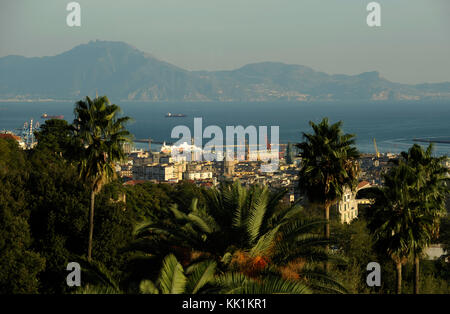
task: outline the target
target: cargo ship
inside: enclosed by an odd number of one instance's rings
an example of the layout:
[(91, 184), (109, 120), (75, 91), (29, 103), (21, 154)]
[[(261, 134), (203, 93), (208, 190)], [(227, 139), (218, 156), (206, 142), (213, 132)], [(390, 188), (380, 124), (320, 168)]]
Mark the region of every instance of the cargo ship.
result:
[(64, 115), (49, 115), (45, 113), (43, 114), (42, 114), (41, 118), (46, 119), (64, 119)]
[(170, 113), (170, 112), (166, 114), (166, 117), (185, 117), (188, 115), (184, 114), (178, 114)]

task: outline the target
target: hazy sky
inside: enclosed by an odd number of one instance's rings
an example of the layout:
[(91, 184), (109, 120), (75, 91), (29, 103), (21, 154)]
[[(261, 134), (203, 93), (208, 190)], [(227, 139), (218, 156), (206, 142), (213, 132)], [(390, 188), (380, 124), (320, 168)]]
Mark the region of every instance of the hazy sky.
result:
[(382, 7), (382, 27), (372, 29), (366, 25), (366, 6), (372, 0), (126, 0), (78, 0), (81, 6), (81, 27), (67, 27), (66, 22), (68, 0), (0, 0), (0, 56), (15, 54), (29, 56), (55, 55), (82, 43), (97, 39), (105, 40), (124, 41), (161, 59), (187, 69), (200, 70), (234, 69), (246, 64), (263, 61), (278, 61), (294, 64), (302, 64), (327, 73), (355, 74), (375, 70), (380, 71), (382, 76), (395, 82), (410, 83), (450, 81), (450, 0), (378, 0)]

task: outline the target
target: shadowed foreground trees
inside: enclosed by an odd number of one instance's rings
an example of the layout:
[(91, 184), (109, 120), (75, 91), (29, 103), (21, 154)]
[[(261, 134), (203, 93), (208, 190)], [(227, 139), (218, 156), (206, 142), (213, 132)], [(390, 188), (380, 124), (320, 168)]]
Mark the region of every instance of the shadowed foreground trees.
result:
[(272, 274), (282, 277), (308, 282), (309, 286), (317, 291), (344, 292), (344, 288), (325, 273), (310, 266), (317, 262), (331, 259), (323, 247), (329, 242), (316, 232), (326, 221), (304, 219), (301, 206), (288, 207), (280, 206), (280, 201), (284, 193), (272, 193), (265, 187), (256, 186), (246, 189), (237, 182), (231, 185), (224, 185), (219, 189), (205, 191), (207, 207), (199, 207), (195, 198), (189, 211), (185, 213), (173, 206), (165, 210), (165, 216), (140, 225), (136, 232), (138, 240), (130, 249), (142, 251), (160, 257), (173, 253), (178, 257), (183, 265), (188, 265), (202, 259), (211, 259), (217, 262), (221, 270), (236, 271), (252, 278), (263, 278)]
[(72, 129), (75, 146), (79, 148), (77, 155), (80, 177), (84, 179), (89, 184), (91, 189), (90, 202), (88, 250), (88, 260), (92, 260), (92, 248), (94, 220), (95, 196), (99, 193), (104, 185), (114, 179), (116, 175), (114, 163), (125, 159), (125, 155), (122, 145), (130, 140), (130, 134), (125, 128), (125, 123), (131, 118), (127, 117), (119, 117), (120, 107), (110, 103), (107, 97), (102, 97), (96, 97), (93, 101), (88, 97), (83, 100), (77, 102), (74, 111), (75, 117)]
[[(79, 176), (65, 145), (70, 145), (70, 138), (66, 138), (68, 125), (65, 121), (47, 120), (35, 136), (41, 140), (33, 150), (24, 151), (13, 141), (0, 139), (0, 251), (3, 274), (0, 269), (0, 284), (3, 293), (36, 293), (57, 294), (69, 292), (70, 288), (64, 283), (67, 275), (66, 267), (68, 262), (81, 260), (86, 253), (87, 241), (86, 235), (89, 229), (89, 190)], [(96, 261), (105, 265), (118, 280), (127, 256), (119, 252), (120, 248), (129, 244), (132, 238), (133, 222), (132, 211), (123, 211), (125, 204), (110, 200), (116, 198), (108, 187), (100, 193), (96, 206), (99, 219), (96, 223)]]
[(409, 190), (412, 183), (413, 177), (409, 169), (405, 164), (402, 163), (398, 166), (393, 168), (385, 177), (385, 185), (380, 191), (380, 195), (372, 208), (373, 212), (369, 227), (374, 236), (376, 249), (388, 255), (395, 263), (397, 275), (397, 294), (402, 293), (402, 267), (407, 261), (410, 255), (409, 243), (408, 242), (412, 217), (409, 208), (410, 196), (407, 191)]
[(440, 219), (446, 215), (445, 205), (445, 201), (448, 194), (447, 177), (448, 170), (442, 164), (446, 157), (437, 158), (432, 156), (433, 145), (431, 143), (425, 151), (421, 146), (415, 144), (406, 152), (402, 152), (402, 158), (413, 173), (415, 177), (411, 193), (411, 207), (414, 218), (413, 222), (410, 227), (412, 236), (409, 241), (412, 257), (414, 261), (414, 293), (419, 294), (420, 263), (420, 259), (423, 255), (427, 247), (438, 237), (440, 226)]
[(28, 173), (28, 164), (25, 153), (20, 149), (15, 141), (0, 139), (0, 294), (15, 293), (37, 293), (39, 286), (38, 274), (44, 269), (45, 263), (45, 259), (38, 253), (32, 249), (32, 239), (30, 229), (28, 222), (29, 212), (26, 201), (26, 194), (25, 190)]
[(300, 152), (301, 162), (301, 169), (299, 175), (299, 188), (306, 196), (309, 202), (319, 204), (323, 207), (326, 223), (324, 229), (324, 237), (330, 240), (330, 208), (342, 195), (346, 188), (353, 190), (356, 184), (358, 172), (357, 161), (359, 154), (355, 147), (354, 135), (350, 134), (343, 134), (342, 129), (342, 121), (329, 125), (327, 117), (318, 124), (311, 122), (310, 123), (314, 133), (303, 133), (304, 142), (297, 144)]
[(410, 258), (414, 261), (414, 293), (419, 293), (419, 261), (425, 250), (437, 236), (441, 217), (445, 214), (445, 201), (448, 191), (445, 177), (447, 170), (442, 167), (440, 158), (431, 157), (432, 145), (425, 151), (418, 145), (414, 145), (408, 152), (403, 153), (401, 158), (385, 177), (385, 185), (380, 189), (374, 205), (371, 210), (369, 226), (375, 237), (377, 247), (379, 251), (389, 255), (396, 262), (397, 274), (397, 293), (402, 293), (402, 267)]
[[(75, 156), (76, 150), (70, 137), (71, 135), (69, 126), (65, 121), (55, 120), (48, 120), (35, 135), (41, 139), (36, 148), (27, 155), (31, 165), (27, 185), (27, 202), (31, 213), (29, 222), (34, 240), (32, 247), (47, 259), (45, 270), (39, 274), (39, 279), (41, 284), (40, 291), (44, 293), (62, 293), (69, 292), (70, 288), (64, 283), (67, 275), (66, 266), (69, 261), (80, 261), (86, 253), (86, 249), (88, 242), (86, 235), (89, 231), (89, 187), (79, 177)], [(94, 245), (96, 262), (100, 263), (107, 267), (115, 278), (119, 277), (127, 257), (118, 251), (131, 241), (133, 217), (131, 211), (123, 211), (125, 204), (116, 201), (119, 194), (124, 193), (121, 183), (116, 184), (112, 183), (106, 186), (99, 195), (96, 204), (96, 211), (99, 218), (95, 223), (95, 229), (96, 241)]]
[[(278, 276), (267, 276), (257, 280), (238, 272), (217, 273), (217, 263), (209, 259), (194, 264), (185, 269), (178, 261), (174, 255), (170, 254), (163, 259), (161, 268), (156, 279), (152, 281), (148, 279), (142, 280), (139, 284), (139, 293), (144, 294), (199, 294), (214, 293), (237, 294), (272, 294), (276, 293), (293, 294), (309, 294), (311, 292), (306, 285), (300, 282), (281, 278)], [(95, 286), (89, 285), (76, 290), (77, 294), (108, 294), (121, 293), (121, 291), (116, 289), (112, 286)]]
[(31, 250), (32, 239), (30, 235), (29, 225), (26, 220), (14, 213), (15, 209), (0, 207), (0, 294), (8, 294), (37, 293), (39, 286), (38, 274), (44, 269), (45, 263), (45, 259), (40, 256), (40, 254)]

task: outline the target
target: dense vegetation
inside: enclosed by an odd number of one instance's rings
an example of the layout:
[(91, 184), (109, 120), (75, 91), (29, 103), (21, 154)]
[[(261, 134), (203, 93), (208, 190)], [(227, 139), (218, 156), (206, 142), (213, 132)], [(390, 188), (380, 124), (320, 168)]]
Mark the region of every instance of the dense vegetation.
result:
[[(357, 156), (351, 136), (341, 134), (340, 124), (329, 126), (325, 119), (300, 146), (309, 167), (302, 170), (303, 186), (310, 197), (310, 202), (287, 204), (282, 200), (285, 191), (271, 191), (264, 186), (243, 187), (237, 182), (212, 189), (200, 188), (189, 182), (182, 182), (176, 185), (147, 183), (135, 185), (125, 185), (111, 174), (104, 176), (100, 170), (122, 157), (118, 151), (115, 159), (108, 160), (102, 152), (118, 148), (117, 143), (109, 147), (104, 143), (114, 131), (123, 132), (122, 127), (105, 124), (106, 136), (100, 136), (94, 150), (87, 154), (89, 136), (84, 134), (82, 146), (73, 126), (62, 120), (48, 120), (37, 133), (38, 145), (32, 150), (21, 150), (14, 141), (0, 139), (0, 293), (313, 293), (417, 293), (420, 285), (420, 293), (450, 293), (450, 265), (442, 258), (436, 261), (424, 260), (423, 250), (432, 243), (441, 243), (448, 249), (450, 245), (450, 221), (444, 207), (448, 191), (438, 159), (433, 158), (430, 153), (415, 145), (403, 156), (386, 176), (386, 187), (371, 191), (375, 203), (349, 224), (340, 224), (333, 213), (333, 206), (341, 193), (343, 185), (353, 187), (356, 175), (353, 163)], [(77, 261), (83, 266), (82, 287), (67, 287), (67, 263)], [(366, 283), (366, 265), (373, 260), (381, 264), (382, 287), (368, 287)], [(87, 110), (92, 105), (92, 116), (99, 110), (110, 110), (107, 98), (100, 103), (88, 100), (77, 105)], [(322, 187), (321, 191), (314, 191), (314, 185)], [(315, 163), (323, 162), (318, 172)], [(90, 238), (93, 249), (88, 250)], [(320, 215), (313, 215), (317, 207)], [(127, 120), (111, 119), (121, 123)], [(399, 279), (399, 268), (403, 275)]]

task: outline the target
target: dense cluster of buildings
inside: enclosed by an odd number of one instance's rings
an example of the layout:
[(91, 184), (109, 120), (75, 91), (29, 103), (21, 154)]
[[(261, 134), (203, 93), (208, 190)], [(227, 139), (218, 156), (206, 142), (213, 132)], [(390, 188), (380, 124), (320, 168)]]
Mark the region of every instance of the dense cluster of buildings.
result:
[(392, 161), (398, 158), (399, 156), (395, 154), (387, 153), (388, 154), (383, 154), (378, 157), (373, 154), (362, 154), (359, 160), (360, 168), (360, 179), (368, 182), (374, 185), (383, 185), (383, 175), (387, 173), (394, 165)]
[(282, 161), (276, 171), (272, 172), (263, 172), (261, 166), (265, 163), (262, 161), (240, 160), (204, 161), (188, 161), (174, 157), (170, 153), (162, 152), (154, 152), (134, 151), (129, 154), (128, 162), (118, 165), (118, 171), (121, 177), (127, 180), (146, 180), (156, 182), (171, 182), (175, 183), (184, 180), (192, 181), (200, 185), (217, 186), (221, 181), (228, 180), (239, 180), (243, 185), (263, 184), (275, 188), (280, 187), (284, 187), (288, 188), (294, 185), (297, 179), (298, 165), (294, 163), (288, 164)]
[[(291, 145), (287, 146), (285, 150), (279, 153), (279, 165), (273, 172), (263, 172), (261, 167), (264, 161), (256, 161), (247, 153), (244, 158), (239, 159), (216, 161), (190, 161), (194, 156), (181, 156), (173, 153), (172, 149), (164, 144), (160, 152), (152, 152), (140, 150), (136, 151), (130, 151), (127, 162), (121, 165), (117, 169), (121, 176), (130, 183), (150, 181), (157, 183), (175, 183), (185, 179), (201, 186), (212, 187), (216, 186), (223, 181), (232, 181), (239, 180), (243, 185), (248, 186), (259, 184), (275, 189), (284, 188), (287, 192), (285, 200), (291, 203), (300, 199), (300, 193), (298, 183), (301, 160), (293, 151)], [(394, 165), (393, 160), (398, 159), (398, 155), (386, 153), (388, 154), (362, 154), (359, 160), (360, 175), (358, 184), (355, 190), (346, 189), (342, 197), (336, 205), (335, 208), (342, 223), (349, 223), (359, 215), (361, 206), (370, 204), (371, 200), (365, 197), (361, 191), (370, 187), (383, 185), (383, 174), (387, 173)], [(448, 159), (443, 163), (450, 168), (450, 160)], [(191, 150), (198, 153), (196, 149)]]
[[(287, 192), (285, 201), (294, 202), (300, 198), (298, 183), (301, 161), (292, 150), (292, 146), (288, 146), (285, 150), (279, 153), (279, 163), (277, 168), (271, 172), (262, 171), (261, 165), (265, 162), (251, 158), (247, 153), (245, 158), (239, 159), (216, 161), (190, 161), (194, 156), (174, 154), (173, 150), (168, 145), (164, 145), (159, 152), (135, 150), (129, 152), (127, 162), (117, 166), (118, 174), (130, 183), (150, 181), (157, 183), (176, 183), (182, 180), (187, 180), (201, 186), (212, 187), (217, 186), (220, 182), (239, 180), (243, 185), (248, 186), (259, 184), (275, 189), (285, 188)], [(363, 154), (359, 160), (360, 172), (360, 182), (354, 191), (347, 189), (336, 207), (341, 223), (349, 223), (359, 215), (358, 206), (370, 203), (370, 200), (358, 196), (359, 191), (374, 186), (383, 184), (382, 174), (387, 172), (393, 165), (392, 159), (399, 157), (390, 153), (378, 156), (371, 154)], [(197, 152), (193, 147), (192, 153)]]
[[(263, 157), (274, 157), (271, 152), (250, 152), (247, 147), (244, 155), (239, 158), (224, 159), (220, 161), (199, 161), (198, 154), (202, 154), (201, 149), (186, 143), (178, 147), (164, 144), (159, 152), (139, 150), (135, 150), (129, 143), (125, 148), (128, 157), (126, 161), (116, 165), (117, 172), (128, 184), (132, 184), (150, 181), (156, 183), (176, 183), (183, 180), (191, 181), (200, 186), (213, 187), (224, 181), (233, 181), (238, 180), (245, 186), (250, 186), (258, 184), (266, 186), (272, 189), (283, 189), (287, 191), (285, 201), (292, 203), (300, 200), (300, 192), (298, 188), (298, 176), (301, 164), (301, 159), (297, 157), (292, 145), (287, 145), (284, 150), (277, 151), (279, 162), (272, 172), (262, 171), (264, 162), (259, 158), (265, 154), (269, 155)], [(346, 189), (342, 197), (336, 205), (336, 210), (342, 223), (349, 223), (354, 219), (358, 217), (360, 205), (370, 204), (370, 200), (361, 195), (360, 191), (370, 187), (383, 185), (383, 174), (387, 173), (394, 165), (393, 160), (397, 159), (398, 155), (386, 153), (388, 154), (362, 154), (359, 160), (360, 175), (358, 184), (355, 190)], [(0, 138), (13, 139), (24, 149), (30, 147), (21, 138), (10, 132), (1, 132)], [(444, 162), (444, 166), (450, 169), (450, 160), (448, 157)], [(179, 150), (191, 151), (187, 154), (178, 154)]]

